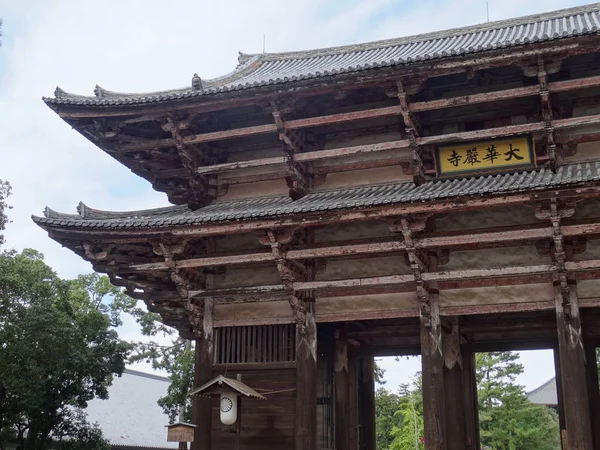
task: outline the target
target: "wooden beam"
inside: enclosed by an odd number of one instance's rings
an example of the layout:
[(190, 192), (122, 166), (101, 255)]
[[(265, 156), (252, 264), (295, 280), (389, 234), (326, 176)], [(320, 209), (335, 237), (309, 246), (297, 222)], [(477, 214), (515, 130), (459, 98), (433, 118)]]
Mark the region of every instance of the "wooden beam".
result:
[(359, 412), (358, 391), (358, 361), (356, 355), (350, 354), (348, 357), (348, 394), (349, 392), (348, 407), (349, 422), (348, 431), (348, 448), (351, 450), (358, 450), (359, 434), (359, 423), (358, 416)]
[[(441, 236), (423, 237), (414, 239), (415, 248), (423, 249), (467, 247), (473, 245), (524, 242), (551, 238), (553, 234), (552, 227), (541, 227), (529, 229), (501, 229), (490, 232), (484, 231), (465, 234), (453, 234)], [(288, 258), (298, 260), (344, 256), (359, 255), (405, 251), (406, 247), (404, 243), (396, 240), (386, 242), (374, 241), (368, 241), (364, 243), (345, 243), (327, 244), (312, 248), (290, 250), (286, 253)], [(177, 260), (177, 268), (200, 268), (205, 267), (260, 263), (274, 261), (274, 255), (270, 252), (233, 255), (229, 255)], [(165, 262), (158, 262), (117, 266), (112, 265), (111, 269), (121, 273), (128, 273), (164, 270), (168, 268)], [(563, 236), (573, 237), (581, 235), (591, 235), (600, 234), (600, 223), (561, 226)]]
[(556, 314), (558, 337), (561, 377), (564, 404), (566, 427), (566, 447), (570, 450), (588, 450), (593, 448), (592, 435), (586, 373), (584, 346), (582, 339), (581, 323), (576, 285), (571, 284), (568, 291), (568, 298), (565, 298), (565, 293), (559, 284), (555, 288)]
[(317, 399), (316, 386), (318, 382), (317, 377), (317, 335), (314, 306), (314, 302), (304, 302), (306, 320), (304, 326), (296, 325), (296, 401), (295, 434), (295, 450), (317, 450)]
[(335, 448), (338, 450), (350, 450), (350, 414), (351, 414), (349, 402), (350, 395), (348, 351), (348, 341), (346, 335), (345, 329), (340, 329), (336, 331), (334, 362), (335, 409), (334, 415), (335, 419)]

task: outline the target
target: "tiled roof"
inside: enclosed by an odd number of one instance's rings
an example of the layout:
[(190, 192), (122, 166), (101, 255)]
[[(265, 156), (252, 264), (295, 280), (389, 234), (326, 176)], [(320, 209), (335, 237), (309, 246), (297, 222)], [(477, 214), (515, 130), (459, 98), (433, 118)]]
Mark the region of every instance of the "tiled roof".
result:
[(114, 448), (166, 449), (177, 448), (177, 443), (167, 442), (167, 434), (165, 426), (169, 423), (169, 419), (157, 402), (159, 398), (167, 394), (170, 379), (154, 375), (127, 369), (121, 377), (115, 377), (112, 384), (108, 389), (110, 397), (106, 400), (96, 399), (91, 400), (85, 410), (88, 420), (92, 423), (96, 422), (102, 430), (104, 436)]
[(297, 52), (250, 55), (239, 54), (240, 65), (231, 73), (216, 79), (202, 81), (202, 86), (195, 89), (191, 86), (186, 88), (159, 92), (135, 94), (112, 92), (97, 86), (93, 96), (88, 97), (68, 93), (57, 87), (54, 98), (44, 98), (48, 104), (113, 106), (156, 102), (189, 98), (205, 95), (343, 74), (353, 73), (383, 67), (401, 66), (419, 62), (513, 47), (531, 43), (536, 43), (589, 34), (597, 34), (600, 27), (600, 2), (589, 5), (542, 14), (420, 35), (348, 46)]
[(310, 193), (295, 202), (286, 196), (218, 202), (192, 212), (184, 205), (168, 207), (145, 211), (118, 213), (112, 213), (95, 210), (93, 217), (65, 214), (46, 209), (46, 217), (33, 217), (33, 221), (44, 227), (51, 228), (59, 227), (96, 229), (100, 228), (111, 229), (159, 228), (200, 224), (212, 222), (222, 222), (280, 217), (342, 209), (363, 208), (385, 205), (433, 201), (458, 197), (490, 195), (545, 189), (600, 181), (600, 161), (561, 166), (556, 173), (544, 168), (527, 172), (502, 174), (451, 180), (433, 180), (418, 186), (411, 183), (389, 183)]
[(526, 394), (528, 399), (533, 403), (542, 405), (553, 406), (558, 404), (557, 393), (556, 378), (552, 378), (552, 379), (530, 392)]

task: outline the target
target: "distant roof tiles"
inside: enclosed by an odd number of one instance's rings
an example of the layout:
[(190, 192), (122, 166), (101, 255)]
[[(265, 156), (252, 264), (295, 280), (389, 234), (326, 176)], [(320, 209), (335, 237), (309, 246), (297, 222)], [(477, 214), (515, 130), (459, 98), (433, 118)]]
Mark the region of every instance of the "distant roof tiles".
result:
[(558, 404), (557, 394), (556, 378), (551, 379), (537, 388), (526, 394), (528, 399), (533, 403), (543, 405), (550, 406), (554, 406)]
[(600, 29), (600, 2), (584, 6), (535, 15), (409, 37), (331, 48), (285, 53), (269, 53), (254, 55), (240, 54), (238, 67), (230, 74), (211, 80), (202, 80), (202, 89), (193, 88), (191, 83), (187, 88), (151, 93), (116, 93), (97, 86), (94, 92), (95, 96), (85, 96), (70, 94), (59, 88), (55, 90), (55, 98), (44, 98), (50, 105), (114, 106), (147, 103), (189, 98), (212, 94), (362, 71), (383, 67), (400, 66), (413, 63), (518, 46), (530, 43), (544, 42), (583, 35), (597, 34)]
[(450, 180), (433, 180), (418, 186), (410, 182), (381, 184), (326, 191), (313, 192), (295, 201), (286, 196), (216, 202), (195, 211), (190, 211), (186, 205), (174, 206), (149, 210), (118, 213), (93, 210), (83, 205), (77, 209), (88, 212), (83, 215), (62, 214), (46, 208), (45, 217), (33, 217), (33, 221), (47, 228), (64, 227), (95, 229), (123, 229), (158, 228), (220, 222), (272, 218), (342, 209), (362, 208), (385, 205), (432, 201), (460, 197), (501, 194), (553, 188), (600, 181), (600, 161), (561, 166), (555, 173), (546, 168), (518, 173), (511, 173)]

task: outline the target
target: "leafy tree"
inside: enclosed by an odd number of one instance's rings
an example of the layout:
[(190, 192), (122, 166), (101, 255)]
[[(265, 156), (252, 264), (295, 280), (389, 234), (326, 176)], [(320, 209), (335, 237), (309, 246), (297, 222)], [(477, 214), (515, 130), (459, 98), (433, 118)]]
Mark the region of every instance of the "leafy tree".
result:
[(392, 431), (393, 440), (389, 448), (391, 450), (424, 450), (423, 433), (424, 426), (423, 419), (423, 402), (421, 378), (420, 374), (417, 374), (417, 378), (413, 383), (412, 388), (408, 385), (402, 385), (399, 392), (400, 396), (399, 407), (394, 416), (397, 424)]
[(106, 398), (113, 374), (121, 375), (131, 346), (120, 340), (111, 326), (111, 316), (98, 304), (97, 299), (103, 294), (77, 280), (67, 281), (60, 279), (43, 261), (43, 255), (33, 250), (26, 250), (21, 253), (11, 252), (0, 253), (0, 429), (5, 437), (12, 429), (24, 450), (41, 450), (47, 447), (54, 434), (61, 435), (61, 431), (70, 427), (78, 431), (69, 442), (88, 435), (86, 444), (77, 448), (102, 448), (102, 441), (92, 427), (86, 426), (70, 412), (70, 408), (84, 408), (93, 397)]
[(516, 377), (523, 372), (523, 366), (518, 363), (519, 354), (511, 352), (493, 352), (476, 354), (481, 441), (483, 445), (495, 450), (553, 450), (560, 449), (558, 418), (554, 412), (543, 406), (535, 405), (528, 401), (522, 387), (516, 384)]
[[(7, 199), (11, 193), (11, 187), (9, 183), (4, 181), (0, 180), (0, 245), (4, 244), (4, 237), (2, 232), (5, 228), (8, 223), (8, 218), (6, 214), (7, 210), (11, 208), (7, 203)], [(0, 38), (1, 36), (1, 27), (2, 23), (0, 19)]]
[(398, 411), (400, 403), (400, 399), (399, 395), (393, 393), (384, 388), (379, 388), (375, 394), (375, 405), (376, 427), (377, 450), (388, 450), (393, 440), (392, 432), (397, 423), (397, 418), (394, 414)]

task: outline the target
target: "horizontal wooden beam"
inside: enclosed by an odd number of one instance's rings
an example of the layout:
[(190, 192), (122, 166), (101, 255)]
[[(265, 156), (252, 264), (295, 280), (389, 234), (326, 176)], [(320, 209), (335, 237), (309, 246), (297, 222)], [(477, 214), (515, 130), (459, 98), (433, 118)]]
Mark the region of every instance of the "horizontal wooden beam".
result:
[[(476, 104), (523, 97), (539, 95), (539, 86), (535, 85), (492, 92), (482, 93), (424, 102), (417, 102), (409, 105), (410, 111), (417, 112), (459, 106), (467, 104)], [(346, 113), (342, 113), (285, 121), (283, 126), (287, 129), (297, 129), (336, 124), (354, 121), (401, 115), (401, 105), (390, 106)], [(196, 144), (278, 132), (276, 124), (265, 124), (248, 127), (212, 132), (184, 137), (184, 144)], [(548, 88), (550, 92), (562, 92), (600, 86), (600, 76), (549, 83)], [(175, 146), (174, 139), (161, 139), (154, 141), (126, 145), (120, 148), (124, 153), (156, 149)], [(420, 143), (437, 143), (444, 135), (421, 138), (426, 140)], [(534, 124), (526, 124), (512, 127), (520, 127), (524, 130), (532, 128)], [(530, 131), (515, 131), (517, 133)], [(531, 130), (538, 131), (539, 127)], [(439, 142), (448, 142), (446, 139)], [(502, 134), (491, 134), (494, 136)]]
[[(512, 243), (549, 239), (553, 238), (553, 229), (548, 226), (528, 229), (501, 229), (490, 232), (483, 231), (466, 234), (460, 234), (414, 238), (414, 247), (422, 249), (453, 248), (487, 244)], [(366, 255), (404, 251), (407, 246), (399, 239), (388, 241), (372, 241), (361, 243), (346, 243), (342, 242), (311, 248), (290, 250), (285, 254), (288, 259), (299, 260), (360, 255)], [(260, 263), (273, 261), (275, 256), (270, 252), (219, 256), (178, 260), (176, 263), (178, 268), (201, 268), (205, 267)], [(600, 223), (591, 223), (561, 226), (561, 230), (564, 236), (571, 237), (582, 235), (595, 235), (600, 234)], [(166, 262), (158, 262), (110, 267), (120, 273), (144, 272), (158, 270), (164, 270), (168, 268)]]

